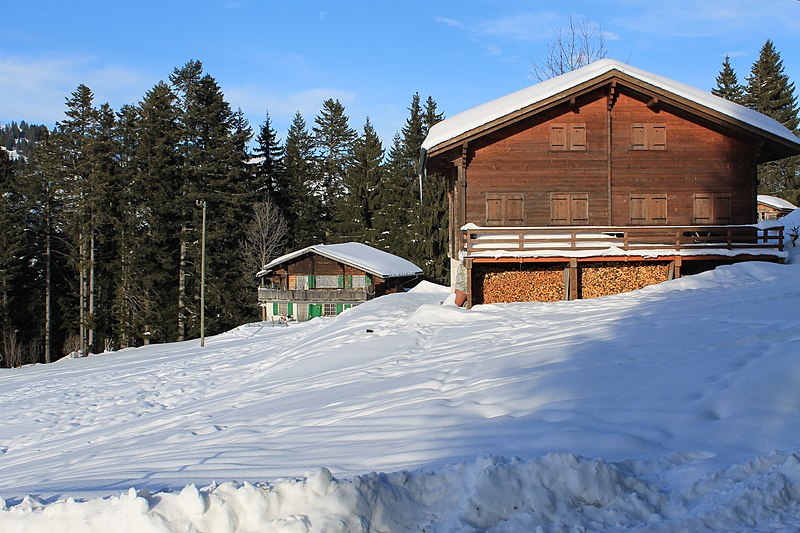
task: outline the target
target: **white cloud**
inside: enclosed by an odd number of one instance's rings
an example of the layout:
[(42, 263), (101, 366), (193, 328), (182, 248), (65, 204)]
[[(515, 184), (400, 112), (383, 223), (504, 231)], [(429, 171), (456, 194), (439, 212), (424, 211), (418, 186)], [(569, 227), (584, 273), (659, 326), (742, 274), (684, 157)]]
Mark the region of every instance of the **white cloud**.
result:
[(518, 40), (537, 40), (551, 36), (558, 14), (552, 11), (537, 13), (524, 13), (483, 21), (475, 26), (474, 31), (480, 35), (500, 37)]
[(253, 85), (241, 85), (243, 86), (223, 87), (225, 97), (233, 109), (241, 108), (254, 128), (264, 122), (265, 112), (269, 111), (270, 117), (282, 137), (285, 133), (284, 123), (287, 127), (297, 110), (303, 115), (310, 130), (313, 119), (321, 110), (323, 102), (328, 99), (338, 99), (346, 107), (356, 101), (357, 93), (340, 89), (326, 88), (315, 88), (297, 92), (284, 94), (272, 92)]
[(52, 124), (64, 118), (65, 100), (81, 83), (87, 85), (94, 92), (96, 105), (108, 101), (116, 109), (123, 104), (132, 103), (143, 95), (144, 91), (158, 80), (150, 80), (140, 72), (114, 65), (99, 65), (87, 57), (35, 58), (18, 56), (0, 57), (0, 122), (15, 120)]
[(445, 17), (436, 17), (435, 22), (446, 25), (452, 27), (462, 28), (464, 27), (463, 23), (457, 20)]

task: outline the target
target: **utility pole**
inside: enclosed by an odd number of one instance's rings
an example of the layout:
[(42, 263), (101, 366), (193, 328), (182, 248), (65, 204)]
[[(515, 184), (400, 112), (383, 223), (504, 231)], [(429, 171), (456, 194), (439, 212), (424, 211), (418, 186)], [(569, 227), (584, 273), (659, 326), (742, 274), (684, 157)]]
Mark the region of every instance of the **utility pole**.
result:
[(206, 200), (198, 200), (197, 203), (202, 206), (202, 219), (201, 242), (201, 270), (200, 319), (200, 346), (204, 348), (205, 342), (205, 323), (205, 307), (204, 303), (205, 297), (205, 245), (206, 223)]

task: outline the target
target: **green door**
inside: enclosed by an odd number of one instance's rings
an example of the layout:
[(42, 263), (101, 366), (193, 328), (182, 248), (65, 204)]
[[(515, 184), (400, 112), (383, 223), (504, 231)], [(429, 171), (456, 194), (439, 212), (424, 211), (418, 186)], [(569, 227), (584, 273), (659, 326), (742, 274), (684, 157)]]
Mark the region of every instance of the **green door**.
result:
[(309, 304), (309, 316), (308, 314), (309, 319), (322, 316), (322, 304)]

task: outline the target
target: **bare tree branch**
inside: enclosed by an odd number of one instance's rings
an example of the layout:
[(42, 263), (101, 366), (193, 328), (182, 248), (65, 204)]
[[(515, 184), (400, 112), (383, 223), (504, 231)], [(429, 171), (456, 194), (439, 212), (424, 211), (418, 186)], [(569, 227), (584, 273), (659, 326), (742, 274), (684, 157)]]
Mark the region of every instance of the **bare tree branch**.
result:
[(288, 236), (288, 228), (285, 220), (276, 206), (270, 200), (254, 203), (252, 217), (246, 229), (244, 238), (242, 242), (243, 270), (246, 276), (253, 278), (258, 271), (262, 270), (264, 266), (282, 252)]
[(587, 17), (576, 20), (569, 14), (569, 25), (567, 29), (560, 28), (554, 31), (554, 38), (548, 45), (547, 57), (541, 62), (532, 62), (531, 71), (536, 78), (541, 81), (575, 70), (606, 56), (605, 37), (600, 26), (590, 22)]

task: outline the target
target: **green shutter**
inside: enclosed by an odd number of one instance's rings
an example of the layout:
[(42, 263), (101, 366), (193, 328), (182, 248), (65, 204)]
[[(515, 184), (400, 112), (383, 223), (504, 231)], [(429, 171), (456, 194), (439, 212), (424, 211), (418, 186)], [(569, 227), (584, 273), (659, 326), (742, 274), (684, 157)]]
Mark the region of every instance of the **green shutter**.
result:
[(337, 287), (340, 288), (344, 288), (344, 276), (340, 274), (339, 276), (338, 274)]
[(310, 289), (314, 289), (315, 287), (315, 276), (313, 275), (309, 275), (308, 278), (308, 288)]
[(289, 302), (287, 308), (288, 308), (287, 312), (287, 316), (290, 317), (294, 316), (293, 315), (293, 303), (291, 302)]
[(309, 304), (309, 312), (308, 314), (309, 318), (313, 318), (322, 316), (322, 304)]
[(344, 304), (344, 309), (349, 309), (353, 306), (350, 304)]
[(339, 303), (337, 303), (336, 306), (336, 313), (337, 315), (341, 313), (342, 312), (344, 308), (343, 304)]
[(351, 275), (347, 275), (347, 288), (353, 288), (353, 276)]
[(279, 315), (279, 304), (277, 303), (273, 303), (273, 315), (275, 316)]

